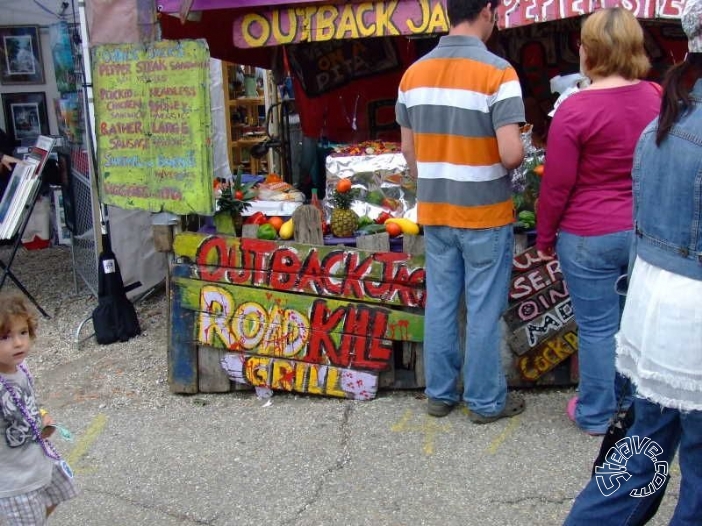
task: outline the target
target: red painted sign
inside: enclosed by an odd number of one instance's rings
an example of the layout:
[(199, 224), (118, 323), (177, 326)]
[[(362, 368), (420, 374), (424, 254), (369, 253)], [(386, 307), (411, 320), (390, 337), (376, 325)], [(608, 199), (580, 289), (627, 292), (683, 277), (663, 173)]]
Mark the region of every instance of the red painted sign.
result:
[[(383, 2), (331, 3), (307, 2), (304, 7), (298, 4), (264, 10), (242, 10), (241, 14), (235, 17), (232, 32), (234, 46), (241, 48), (263, 47), (304, 42), (322, 42), (332, 40), (404, 35), (415, 35), (447, 32), (449, 28), (445, 0), (388, 0)], [(502, 30), (536, 23), (581, 16), (602, 8), (621, 6), (631, 11), (636, 17), (646, 19), (665, 18), (672, 19), (680, 17), (684, 0), (502, 0), (498, 25)], [(276, 4), (268, 1), (267, 5)]]
[(531, 296), (563, 279), (558, 260), (550, 260), (546, 264), (524, 273), (518, 275), (513, 278), (510, 286), (509, 297), (510, 304), (513, 304)]
[(212, 236), (205, 239), (197, 249), (195, 261), (199, 266), (200, 279), (207, 281), (218, 281), (238, 285), (263, 286), (286, 292), (302, 292), (328, 296), (337, 295), (360, 300), (369, 298), (387, 302), (397, 299), (397, 303), (407, 307), (423, 307), (425, 299), (425, 268), (408, 268), (409, 254), (389, 252), (367, 253), (341, 248), (337, 249), (321, 249), (312, 247), (302, 252), (294, 246), (281, 245), (276, 242), (248, 239), (230, 245), (224, 236)]
[(581, 16), (591, 13), (598, 9), (620, 6), (630, 11), (638, 18), (648, 19), (663, 18), (680, 18), (684, 0), (502, 0), (500, 23), (501, 28), (517, 27), (534, 23)]

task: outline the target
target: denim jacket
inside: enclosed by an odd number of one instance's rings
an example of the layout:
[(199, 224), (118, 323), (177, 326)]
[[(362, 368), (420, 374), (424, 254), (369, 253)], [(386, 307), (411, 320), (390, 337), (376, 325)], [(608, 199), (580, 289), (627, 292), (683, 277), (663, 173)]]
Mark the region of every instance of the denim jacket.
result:
[(691, 95), (693, 104), (690, 110), (684, 113), (658, 148), (655, 143), (658, 118), (649, 124), (642, 134), (635, 151), (633, 166), (634, 218), (636, 238), (636, 254), (647, 262), (665, 270), (697, 280), (702, 280), (702, 78), (696, 82)]

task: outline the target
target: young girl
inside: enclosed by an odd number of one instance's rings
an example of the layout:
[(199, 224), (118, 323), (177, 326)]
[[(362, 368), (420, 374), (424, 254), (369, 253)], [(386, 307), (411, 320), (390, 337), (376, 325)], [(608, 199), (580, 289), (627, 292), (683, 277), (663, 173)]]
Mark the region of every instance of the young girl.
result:
[(35, 337), (36, 320), (22, 296), (0, 294), (0, 474), (0, 524), (11, 526), (26, 525), (44, 525), (49, 515), (59, 503), (75, 497), (77, 493), (72, 477), (72, 472), (48, 440), (54, 429), (52, 419), (39, 408), (35, 398), (32, 378), (24, 363)]

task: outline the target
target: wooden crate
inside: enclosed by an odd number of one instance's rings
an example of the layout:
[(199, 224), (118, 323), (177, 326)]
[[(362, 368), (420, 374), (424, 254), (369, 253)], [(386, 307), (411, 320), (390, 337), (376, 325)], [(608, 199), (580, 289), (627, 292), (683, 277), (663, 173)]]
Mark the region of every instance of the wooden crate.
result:
[(397, 344), (423, 341), (424, 257), (392, 252), (370, 252), (358, 248), (332, 247), (184, 232), (174, 239), (175, 256), (182, 261), (171, 266), (169, 381), (172, 392), (227, 391), (227, 383), (219, 369), (226, 370), (229, 379), (239, 383), (293, 391), (363, 399), (374, 397), (379, 385), (379, 373), (394, 368)]
[[(422, 236), (404, 236), (403, 253), (390, 252), (388, 234), (358, 237), (356, 248), (237, 238), (232, 236), (185, 233), (175, 237), (174, 252), (182, 262), (172, 266), (171, 315), (169, 354), (169, 380), (172, 391), (181, 393), (216, 392), (267, 385), (278, 389), (354, 398), (372, 398), (379, 388), (416, 389), (425, 387), (423, 351), (423, 309), (425, 296), (424, 249)], [(570, 361), (577, 349), (577, 333), (569, 306), (569, 298), (557, 262), (539, 261), (533, 248), (515, 256), (509, 304), (502, 321), (505, 336), (501, 349), (508, 385), (518, 387), (541, 385), (569, 385), (577, 381), (577, 360)], [(461, 306), (456, 324), (463, 330), (466, 326), (465, 305)], [(298, 217), (317, 218), (306, 206)], [(296, 230), (303, 239), (308, 229)]]

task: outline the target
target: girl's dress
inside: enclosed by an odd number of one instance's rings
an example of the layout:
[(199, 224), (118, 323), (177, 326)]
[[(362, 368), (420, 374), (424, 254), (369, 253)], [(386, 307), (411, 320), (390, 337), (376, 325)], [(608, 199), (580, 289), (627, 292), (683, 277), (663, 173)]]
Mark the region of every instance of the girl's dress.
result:
[(617, 339), (617, 369), (632, 380), (636, 386), (637, 394), (665, 407), (686, 411), (702, 411), (702, 282), (669, 272), (637, 258), (633, 270), (620, 330)]
[(77, 492), (70, 470), (49, 442), (40, 438), (41, 418), (31, 379), (25, 367), (21, 365), (15, 374), (0, 374), (0, 474), (0, 524), (11, 526), (46, 524), (46, 509), (75, 497)]

